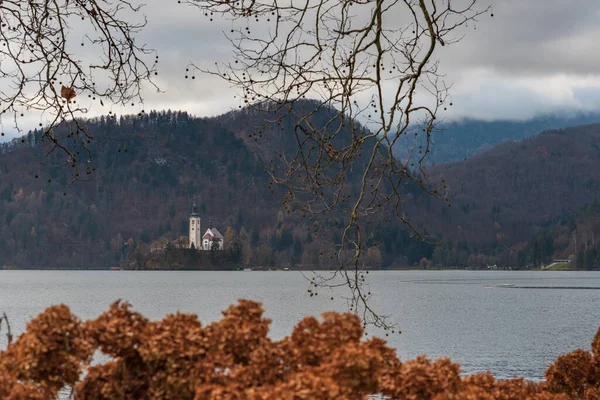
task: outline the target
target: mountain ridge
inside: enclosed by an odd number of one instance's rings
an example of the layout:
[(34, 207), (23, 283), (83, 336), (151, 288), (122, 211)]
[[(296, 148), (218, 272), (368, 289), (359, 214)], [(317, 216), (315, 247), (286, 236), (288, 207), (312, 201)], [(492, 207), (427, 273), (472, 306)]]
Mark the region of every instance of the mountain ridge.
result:
[[(451, 121), (440, 122), (432, 133), (432, 140), (434, 144), (431, 152), (426, 159), (428, 163), (436, 164), (461, 160), (474, 156), (507, 141), (521, 140), (537, 135), (541, 132), (548, 130), (559, 129), (596, 123), (600, 123), (600, 113), (594, 112), (587, 113), (539, 115), (526, 120), (497, 120), (489, 121), (472, 118), (467, 118)], [(408, 149), (405, 144), (396, 147), (395, 152), (400, 157), (405, 156)], [(417, 146), (422, 143), (416, 141)], [(415, 144), (409, 144), (409, 148)]]
[[(528, 214), (527, 222), (539, 223), (548, 218), (559, 215), (562, 211), (575, 212), (600, 194), (600, 123), (543, 132), (537, 136), (520, 141), (505, 143), (467, 160), (436, 166), (430, 170), (434, 173), (443, 173), (450, 188), (453, 201), (458, 208), (469, 206), (469, 214), (493, 206), (514, 210), (509, 222), (517, 222)], [(474, 197), (478, 199), (477, 203), (473, 202)], [(517, 207), (518, 203), (522, 206), (521, 210)]]
[[(285, 120), (278, 126), (261, 129), (259, 116), (246, 109), (211, 118), (196, 118), (180, 112), (153, 112), (140, 116), (102, 117), (88, 122), (94, 133), (106, 139), (93, 144), (94, 164), (101, 179), (68, 186), (71, 171), (40, 166), (39, 132), (33, 132), (8, 146), (0, 147), (0, 227), (0, 264), (22, 267), (84, 267), (107, 268), (149, 250), (149, 244), (156, 240), (173, 240), (187, 233), (187, 221), (193, 197), (197, 196), (203, 221), (211, 220), (224, 233), (230, 228), (244, 246), (242, 265), (308, 265), (326, 267), (334, 262), (329, 257), (333, 244), (339, 239), (340, 214), (321, 220), (319, 238), (313, 236), (311, 221), (287, 215), (281, 207), (281, 190), (270, 184), (264, 169), (282, 148), (293, 149), (292, 120)], [(424, 259), (438, 263), (445, 251), (457, 253), (454, 261), (446, 257), (445, 265), (469, 266), (469, 255), (481, 255), (506, 265), (518, 265), (518, 253), (542, 230), (558, 219), (567, 219), (600, 196), (600, 123), (546, 132), (517, 142), (507, 142), (466, 160), (432, 166), (426, 170), (433, 175), (443, 174), (450, 189), (452, 207), (420, 193), (408, 193), (406, 208), (408, 217), (433, 240), (428, 243), (411, 240), (401, 224), (382, 225), (369, 245), (367, 262), (375, 266), (413, 265)], [(131, 238), (134, 244), (124, 255), (122, 244)], [(47, 163), (59, 163), (59, 155), (52, 154)], [(384, 243), (374, 248), (375, 240)], [(332, 116), (324, 110), (323, 118)]]
[[(194, 118), (182, 112), (152, 112), (139, 116), (103, 117), (86, 122), (91, 132), (101, 138), (90, 145), (93, 156), (90, 164), (99, 178), (87, 183), (68, 184), (73, 172), (68, 168), (48, 168), (40, 165), (41, 160), (51, 164), (64, 163), (64, 154), (57, 152), (46, 158), (41, 158), (40, 131), (33, 132), (8, 146), (0, 157), (0, 171), (4, 178), (0, 183), (0, 264), (30, 267), (108, 268), (135, 257), (137, 253), (148, 253), (150, 244), (156, 240), (171, 241), (188, 233), (187, 223), (194, 195), (205, 225), (210, 220), (225, 236), (228, 230), (241, 240), (244, 250), (241, 265), (312, 265), (320, 268), (334, 264), (331, 254), (339, 235), (340, 215), (333, 215), (321, 221), (318, 241), (313, 230), (313, 220), (287, 214), (281, 205), (283, 189), (270, 185), (265, 169), (283, 147), (293, 148), (292, 121), (284, 118), (281, 125), (259, 131), (257, 118), (248, 118), (252, 111), (245, 109), (212, 118)], [(376, 267), (393, 262), (400, 247), (406, 252), (413, 246), (407, 232), (396, 235), (387, 252), (374, 249), (369, 252), (369, 262)], [(329, 119), (337, 113), (325, 109), (315, 117)], [(121, 246), (132, 239), (126, 255)], [(89, 167), (84, 161), (83, 172)]]

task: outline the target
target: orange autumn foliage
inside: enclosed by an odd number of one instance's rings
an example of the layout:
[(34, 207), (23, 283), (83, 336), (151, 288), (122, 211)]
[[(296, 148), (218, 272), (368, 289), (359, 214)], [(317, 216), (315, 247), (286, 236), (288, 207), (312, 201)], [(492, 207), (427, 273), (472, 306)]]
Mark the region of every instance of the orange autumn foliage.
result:
[[(546, 373), (546, 382), (536, 383), (521, 379), (497, 380), (490, 373), (460, 376), (460, 365), (443, 358), (432, 362), (423, 356), (402, 363), (382, 339), (374, 338), (364, 341), (360, 320), (353, 314), (324, 313), (321, 321), (308, 317), (299, 322), (290, 336), (280, 341), (268, 339), (269, 320), (264, 318), (260, 304), (242, 299), (237, 306), (228, 307), (221, 320), (203, 327), (195, 315), (179, 314), (169, 315), (160, 321), (151, 321), (131, 310), (128, 303), (114, 302), (108, 311), (91, 321), (81, 322), (63, 305), (50, 307), (27, 325), (27, 330), (0, 355), (0, 398), (9, 400), (54, 399), (62, 388), (70, 385), (75, 399), (188, 399), (193, 400), (216, 399), (246, 400), (257, 399), (362, 399), (377, 393), (387, 399), (420, 400), (535, 400), (600, 399), (600, 330), (594, 339), (591, 352), (578, 350), (558, 358)], [(112, 358), (104, 364), (92, 364), (92, 356), (97, 349)]]

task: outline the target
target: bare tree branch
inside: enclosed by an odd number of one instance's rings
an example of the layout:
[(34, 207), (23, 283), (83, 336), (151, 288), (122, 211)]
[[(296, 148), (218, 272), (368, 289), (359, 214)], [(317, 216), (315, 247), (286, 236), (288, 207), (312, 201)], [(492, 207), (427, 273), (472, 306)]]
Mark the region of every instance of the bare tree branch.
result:
[[(375, 0), (340, 1), (330, 0), (187, 0), (187, 4), (197, 7), (207, 16), (231, 20), (234, 28), (227, 34), (233, 49), (233, 60), (209, 70), (190, 64), (195, 68), (225, 80), (240, 90), (244, 103), (264, 112), (265, 125), (281, 123), (283, 116), (294, 116), (297, 149), (283, 154), (267, 168), (272, 180), (287, 189), (284, 204), (287, 213), (297, 212), (307, 219), (328, 212), (343, 213), (346, 217), (341, 242), (334, 244), (340, 267), (333, 275), (318, 275), (311, 285), (319, 286), (338, 285), (340, 275), (351, 292), (350, 305), (367, 322), (386, 327), (385, 321), (370, 308), (362, 283), (364, 279), (362, 257), (377, 224), (392, 217), (402, 221), (416, 238), (426, 238), (409, 220), (404, 209), (407, 186), (416, 185), (430, 195), (446, 200), (446, 185), (442, 178), (427, 176), (424, 168), (438, 111), (449, 103), (448, 89), (438, 71), (438, 62), (434, 57), (437, 47), (452, 44), (461, 38), (460, 28), (474, 22), (490, 8), (476, 8), (476, 0)], [(406, 159), (397, 159), (392, 151), (406, 138), (416, 138), (426, 138)], [(326, 121), (319, 118), (322, 109), (336, 110), (336, 116)], [(318, 99), (307, 103), (306, 98)]]
[[(86, 168), (92, 157), (90, 146), (94, 138), (79, 119), (95, 101), (106, 105), (142, 102), (141, 88), (144, 81), (152, 84), (152, 78), (156, 73), (157, 55), (149, 66), (145, 58), (155, 52), (135, 43), (135, 37), (146, 24), (144, 17), (138, 22), (129, 22), (140, 12), (140, 7), (127, 0), (0, 0), (0, 124), (3, 116), (11, 116), (15, 128), (21, 132), (19, 120), (28, 113), (41, 116), (39, 126), (44, 128), (45, 155), (59, 151), (63, 152), (65, 161), (60, 164), (74, 167), (73, 180), (78, 180), (84, 170), (87, 176), (93, 171)], [(92, 58), (84, 61), (80, 59), (76, 49), (86, 48), (85, 55)], [(67, 127), (61, 135), (55, 128), (60, 125)]]

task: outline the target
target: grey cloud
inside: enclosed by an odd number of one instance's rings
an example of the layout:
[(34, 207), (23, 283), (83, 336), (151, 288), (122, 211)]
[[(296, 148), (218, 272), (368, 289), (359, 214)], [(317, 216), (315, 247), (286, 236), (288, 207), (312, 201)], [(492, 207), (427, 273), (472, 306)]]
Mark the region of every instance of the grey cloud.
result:
[[(579, 0), (575, 2), (560, 0), (500, 0), (492, 2), (494, 17), (481, 16), (477, 24), (469, 26), (462, 33), (466, 34), (461, 42), (440, 49), (441, 68), (449, 83), (455, 82), (452, 92), (457, 106), (447, 113), (448, 118), (467, 116), (489, 119), (504, 118), (528, 118), (540, 113), (550, 113), (573, 109), (587, 110), (594, 107), (593, 94), (600, 93), (600, 85), (591, 85), (585, 97), (575, 92), (575, 83), (561, 82), (556, 84), (559, 91), (574, 91), (572, 96), (553, 97), (534, 89), (535, 85), (547, 86), (545, 79), (561, 74), (580, 78), (593, 77), (600, 81), (600, 24), (600, 3), (596, 0)], [(193, 112), (201, 115), (218, 113), (221, 106), (223, 113), (239, 104), (225, 83), (210, 77), (197, 75), (195, 83), (180, 79), (185, 69), (183, 64), (191, 61), (207, 66), (231, 58), (230, 45), (223, 35), (231, 28), (231, 22), (216, 20), (211, 22), (196, 9), (180, 5), (166, 7), (161, 0), (151, 0), (146, 7), (150, 29), (143, 35), (146, 42), (161, 52), (161, 80), (165, 82), (167, 93), (150, 98), (161, 104), (172, 104), (171, 108), (195, 106)], [(486, 81), (471, 82), (469, 77), (483, 70)], [(480, 5), (483, 9), (489, 3), (480, 0)]]
[(596, 86), (594, 87), (576, 87), (574, 90), (574, 97), (583, 104), (584, 104), (591, 109), (600, 110), (600, 87)]
[(597, 22), (600, 18), (600, 3), (596, 0), (579, 0), (575, 2), (560, 0), (501, 0), (493, 4), (494, 18), (482, 17), (476, 26), (468, 30), (464, 39), (442, 51), (442, 60), (449, 69), (481, 67), (491, 70), (527, 75), (535, 75), (551, 73), (586, 74), (600, 74), (598, 66), (600, 62), (600, 26)]
[(575, 101), (555, 101), (547, 97), (541, 96), (527, 87), (506, 85), (502, 82), (489, 82), (476, 89), (460, 93), (453, 98), (455, 105), (447, 115), (450, 119), (466, 117), (488, 120), (502, 119), (515, 120), (525, 120), (537, 114), (563, 113), (576, 110), (583, 107)]
[[(444, 116), (451, 118), (466, 116), (489, 119), (504, 118), (527, 118), (539, 113), (548, 113), (570, 109), (588, 110), (600, 106), (600, 2), (596, 0), (498, 0), (493, 2), (494, 17), (481, 16), (477, 24), (466, 27), (462, 33), (466, 36), (458, 43), (440, 49), (441, 69), (448, 83), (454, 83), (452, 91), (455, 106)], [(196, 80), (184, 79), (186, 65), (191, 61), (206, 68), (231, 58), (231, 47), (224, 35), (231, 29), (231, 22), (216, 18), (212, 22), (197, 9), (173, 1), (147, 0), (144, 11), (149, 23), (137, 41), (157, 50), (160, 57), (158, 83), (164, 93), (158, 93), (150, 88), (144, 92), (145, 102), (144, 109), (183, 109), (198, 115), (214, 115), (238, 107), (240, 101), (227, 83), (214, 77), (196, 73)], [(136, 113), (141, 106), (112, 109), (118, 113)], [(102, 114), (108, 110), (95, 106), (90, 111), (90, 116)], [(480, 5), (483, 9), (490, 0), (480, 0)], [(550, 85), (558, 94), (547, 93)], [(253, 29), (265, 28), (253, 23)], [(402, 15), (394, 20), (401, 24)], [(4, 129), (13, 133), (5, 122)], [(567, 79), (556, 79), (564, 75)]]

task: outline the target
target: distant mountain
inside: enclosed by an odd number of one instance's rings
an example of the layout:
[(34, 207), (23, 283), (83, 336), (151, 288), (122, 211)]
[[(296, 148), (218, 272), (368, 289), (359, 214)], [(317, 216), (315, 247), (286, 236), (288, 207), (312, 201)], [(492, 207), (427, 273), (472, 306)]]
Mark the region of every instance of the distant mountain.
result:
[(503, 257), (503, 263), (517, 265), (517, 254), (525, 244), (544, 228), (568, 221), (584, 206), (600, 198), (600, 124), (588, 125), (544, 132), (534, 137), (516, 142), (507, 142), (464, 161), (437, 165), (429, 170), (430, 175), (444, 174), (453, 204), (450, 208), (438, 203), (427, 202), (413, 205), (411, 211), (429, 231), (454, 247), (461, 243), (466, 253), (458, 264), (465, 264), (467, 255), (478, 253)]
[[(576, 114), (564, 116), (540, 116), (524, 121), (512, 121), (508, 120), (490, 121), (471, 119), (441, 123), (436, 131), (432, 133), (433, 142), (434, 144), (427, 160), (433, 164), (462, 160), (473, 156), (504, 142), (524, 139), (538, 134), (543, 131), (595, 123), (600, 123), (600, 113), (590, 113), (588, 114)], [(394, 151), (400, 157), (406, 156), (408, 150), (414, 143), (399, 143)]]

